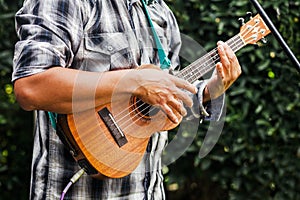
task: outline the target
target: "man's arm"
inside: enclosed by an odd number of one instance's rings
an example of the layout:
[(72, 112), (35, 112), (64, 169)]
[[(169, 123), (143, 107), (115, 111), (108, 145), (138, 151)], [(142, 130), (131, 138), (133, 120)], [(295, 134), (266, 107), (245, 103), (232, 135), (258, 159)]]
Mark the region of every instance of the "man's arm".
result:
[[(192, 100), (181, 90), (184, 89), (194, 94), (196, 91), (195, 87), (187, 82), (159, 70), (154, 65), (150, 65), (140, 70), (122, 70), (98, 73), (82, 71), (59, 67), (54, 67), (43, 72), (16, 80), (14, 86), (17, 99), (21, 106), (26, 110), (45, 110), (60, 113), (70, 113), (77, 111), (88, 109), (111, 102), (111, 97), (115, 91), (121, 94), (131, 94), (137, 96), (147, 103), (160, 107), (168, 116), (173, 122), (177, 123), (177, 118), (172, 109), (173, 108), (184, 116), (186, 112), (181, 102), (184, 102), (187, 106), (192, 106)], [(221, 62), (216, 65), (217, 73), (209, 80), (203, 95), (203, 102), (216, 98), (225, 92), (238, 77), (241, 73), (241, 69), (236, 57), (232, 50), (224, 42), (218, 42), (218, 49)], [(125, 84), (119, 85), (120, 80)]]
[[(148, 67), (138, 70), (126, 70), (112, 71), (99, 73), (82, 71), (59, 67), (54, 67), (43, 72), (30, 76), (17, 79), (14, 84), (14, 88), (17, 99), (21, 106), (26, 110), (45, 110), (60, 113), (70, 113), (92, 108), (96, 106), (103, 105), (109, 103), (113, 94), (117, 96), (119, 95), (128, 94), (137, 96), (147, 103), (160, 107), (175, 124), (178, 120), (171, 107), (184, 116), (186, 112), (181, 102), (184, 102), (187, 106), (192, 106), (192, 101), (182, 90), (182, 89), (195, 93), (196, 89), (193, 85), (183, 80), (168, 74), (164, 71), (158, 70), (155, 66), (149, 65)], [(121, 80), (122, 84), (118, 84)]]

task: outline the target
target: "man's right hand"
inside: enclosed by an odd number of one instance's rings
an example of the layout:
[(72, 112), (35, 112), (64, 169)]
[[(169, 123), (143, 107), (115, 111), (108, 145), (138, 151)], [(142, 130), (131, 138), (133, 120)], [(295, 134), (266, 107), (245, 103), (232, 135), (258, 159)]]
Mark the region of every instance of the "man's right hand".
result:
[(179, 123), (179, 120), (173, 110), (179, 113), (180, 115), (185, 116), (187, 112), (183, 104), (189, 107), (191, 107), (193, 103), (192, 99), (190, 97), (186, 92), (187, 91), (195, 94), (197, 91), (196, 87), (185, 80), (181, 79), (161, 70), (153, 65), (145, 65), (138, 69), (139, 70), (134, 70), (130, 76), (130, 84), (137, 89), (133, 90), (133, 94), (139, 98), (144, 102), (158, 107), (162, 109), (167, 115), (170, 120), (175, 123)]

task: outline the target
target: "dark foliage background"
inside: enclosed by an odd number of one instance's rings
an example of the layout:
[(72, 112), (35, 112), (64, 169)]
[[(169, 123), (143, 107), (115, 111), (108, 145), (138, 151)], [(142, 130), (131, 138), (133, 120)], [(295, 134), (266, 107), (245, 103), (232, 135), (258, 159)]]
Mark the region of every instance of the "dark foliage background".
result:
[(22, 111), (17, 104), (13, 92), (13, 87), (10, 80), (11, 76), (14, 45), (17, 39), (14, 28), (14, 15), (17, 9), (21, 7), (21, 1), (15, 0), (0, 0), (0, 82), (0, 199), (28, 199), (28, 189), (30, 178), (30, 166), (33, 132), (33, 120), (32, 113)]
[[(168, 199), (212, 200), (223, 199), (238, 200), (242, 199), (261, 200), (300, 200), (300, 92), (300, 76), (272, 35), (268, 35), (268, 44), (261, 45), (257, 48), (251, 45), (240, 50), (237, 54), (243, 69), (243, 74), (231, 89), (226, 94), (227, 111), (224, 129), (218, 142), (212, 151), (203, 159), (199, 159), (198, 153), (203, 141), (208, 123), (202, 125), (195, 141), (184, 155), (173, 164), (164, 168), (168, 193)], [(14, 44), (17, 40), (14, 28), (14, 14), (22, 4), (22, 0), (0, 0), (0, 119), (0, 199), (27, 199), (30, 169), (32, 142), (33, 116), (31, 112), (22, 111), (16, 103), (11, 82), (12, 62)], [(238, 18), (243, 17), (247, 19), (246, 12), (257, 13), (250, 1), (238, 0), (227, 1), (223, 0), (188, 0), (184, 1), (174, 0), (166, 0), (177, 17), (182, 32), (196, 40), (207, 50), (212, 49), (218, 40), (226, 40), (239, 32)], [(300, 59), (300, 30), (299, 20), (300, 0), (289, 1), (283, 0), (260, 1), (296, 56)]]

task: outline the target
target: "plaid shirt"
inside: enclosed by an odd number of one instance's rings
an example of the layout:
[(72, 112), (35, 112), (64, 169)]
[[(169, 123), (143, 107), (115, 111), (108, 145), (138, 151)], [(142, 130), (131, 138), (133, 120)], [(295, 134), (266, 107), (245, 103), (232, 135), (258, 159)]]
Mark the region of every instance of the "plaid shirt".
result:
[[(125, 68), (135, 68), (143, 64), (151, 63), (159, 65), (157, 53), (153, 47), (152, 35), (149, 30), (147, 21), (140, 2), (136, 0), (129, 1), (125, 0), (25, 0), (24, 5), (16, 15), (17, 32), (20, 39), (15, 48), (13, 80), (42, 72), (54, 66), (58, 66), (83, 70), (100, 72)], [(64, 199), (113, 199), (117, 200), (126, 199), (141, 200), (152, 199), (159, 200), (165, 198), (161, 168), (161, 153), (167, 142), (167, 132), (152, 134), (151, 143), (146, 150), (150, 153), (145, 155), (137, 169), (125, 178), (116, 179), (96, 180), (87, 175), (83, 176), (68, 192)], [(71, 177), (80, 168), (64, 147), (53, 128), (45, 111), (36, 111), (36, 124), (33, 154), (30, 199), (59, 199), (61, 193)], [(178, 65), (178, 58), (181, 41), (178, 26), (172, 13), (162, 0), (152, 2), (148, 7), (156, 30), (162, 42), (163, 47), (169, 55), (173, 66)]]

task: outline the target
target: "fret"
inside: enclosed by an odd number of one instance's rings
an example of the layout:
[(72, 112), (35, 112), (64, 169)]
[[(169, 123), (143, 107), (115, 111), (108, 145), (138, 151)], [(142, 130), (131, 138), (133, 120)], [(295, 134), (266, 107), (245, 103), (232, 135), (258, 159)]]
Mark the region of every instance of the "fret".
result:
[[(189, 65), (176, 74), (177, 77), (182, 78), (186, 80), (191, 83), (192, 83), (199, 79), (205, 74), (210, 71), (215, 67), (216, 63), (220, 61), (220, 58), (218, 54), (217, 47), (206, 54)], [(237, 34), (226, 42), (233, 51), (236, 52), (244, 46), (246, 45), (239, 34)]]

